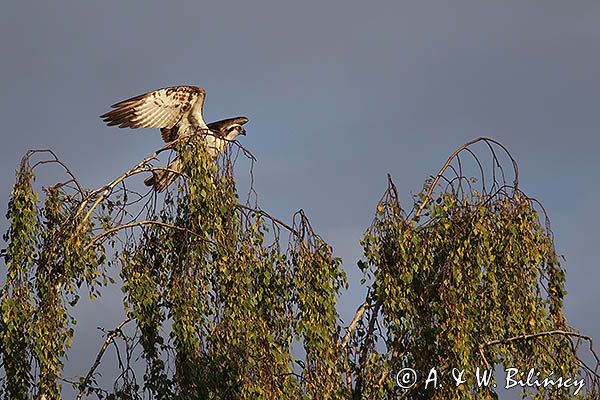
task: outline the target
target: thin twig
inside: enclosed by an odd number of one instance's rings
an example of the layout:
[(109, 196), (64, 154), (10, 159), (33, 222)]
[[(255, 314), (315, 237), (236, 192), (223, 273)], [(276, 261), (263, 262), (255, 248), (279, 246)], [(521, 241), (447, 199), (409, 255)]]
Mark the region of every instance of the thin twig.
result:
[(93, 364), (90, 368), (87, 374), (79, 386), (79, 392), (77, 396), (77, 400), (80, 400), (84, 394), (87, 386), (93, 375), (95, 371), (99, 365), (106, 350), (115, 337), (121, 335), (121, 330), (124, 325), (131, 321), (131, 319), (127, 318), (120, 323), (114, 330), (109, 332), (95, 360)]
[(458, 148), (447, 160), (434, 179), (425, 197), (416, 212), (412, 221), (416, 221), (430, 200), (433, 192), (439, 180), (451, 163), (458, 155), (460, 153), (468, 147), (478, 142), (483, 141), (491, 148), (490, 142), (498, 146), (504, 150), (512, 162), (515, 175), (514, 186), (518, 188), (518, 167), (514, 159), (503, 145), (493, 139), (484, 137), (481, 137), (474, 139), (467, 142)]
[(166, 223), (160, 221), (150, 220), (144, 220), (121, 225), (114, 227), (103, 232), (94, 237), (84, 248), (84, 251), (87, 250), (103, 238), (113, 233), (121, 230), (138, 226), (151, 225), (156, 225), (185, 232), (190, 233), (195, 236), (200, 237), (201, 235), (189, 229)]
[(600, 363), (600, 359), (597, 354), (593, 348), (593, 343), (591, 337), (574, 331), (556, 330), (552, 330), (550, 331), (520, 335), (504, 339), (500, 339), (489, 341), (481, 345), (481, 346), (485, 347), (500, 344), (506, 344), (515, 341), (541, 337), (553, 335), (561, 335), (567, 337), (576, 337), (588, 341), (590, 348), (590, 350), (594, 357), (597, 363)]

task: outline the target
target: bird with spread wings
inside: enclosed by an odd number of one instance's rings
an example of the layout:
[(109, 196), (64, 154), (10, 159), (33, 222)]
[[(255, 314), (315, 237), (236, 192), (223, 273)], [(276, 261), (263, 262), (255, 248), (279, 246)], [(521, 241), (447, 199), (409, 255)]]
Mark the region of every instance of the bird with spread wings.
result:
[[(111, 106), (115, 108), (99, 117), (110, 126), (117, 126), (121, 128), (160, 128), (162, 139), (168, 144), (180, 138), (195, 134), (202, 134), (208, 152), (212, 157), (216, 157), (225, 150), (227, 144), (239, 135), (245, 135), (244, 124), (248, 122), (248, 117), (237, 117), (214, 122), (207, 125), (204, 121), (202, 111), (206, 92), (202, 88), (194, 86), (175, 86), (156, 90), (122, 101)], [(156, 172), (144, 181), (147, 186), (151, 186), (158, 192), (162, 191), (180, 175), (181, 164), (178, 157), (163, 170)]]

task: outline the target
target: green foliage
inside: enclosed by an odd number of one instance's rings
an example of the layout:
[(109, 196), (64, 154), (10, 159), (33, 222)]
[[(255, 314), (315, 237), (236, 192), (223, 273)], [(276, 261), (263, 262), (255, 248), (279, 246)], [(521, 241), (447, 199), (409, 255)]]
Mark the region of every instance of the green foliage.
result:
[(35, 205), (37, 196), (32, 187), (33, 173), (29, 171), (23, 171), (19, 176), (14, 188), (8, 208), (7, 217), (10, 221), (10, 226), (5, 238), (8, 243), (5, 258), (7, 269), (7, 280), (2, 292), (2, 298), (0, 307), (2, 311), (2, 329), (0, 333), (2, 340), (1, 348), (6, 376), (6, 384), (5, 389), (8, 394), (17, 399), (26, 397), (31, 385), (29, 377), (31, 369), (29, 361), (31, 353), (32, 337), (29, 333), (33, 325), (35, 308), (33, 303), (31, 277), (35, 267), (35, 247), (39, 227)]
[[(46, 188), (41, 202), (33, 186), (33, 170), (42, 163), (29, 164), (36, 151), (27, 154), (17, 175), (7, 216), (10, 222), (5, 259), (7, 278), (1, 294), (0, 351), (4, 368), (3, 399), (61, 398), (61, 374), (76, 322), (70, 315), (84, 285), (93, 300), (103, 285), (114, 283), (109, 270), (116, 266), (122, 285), (125, 319), (116, 329), (109, 329), (98, 356), (78, 382), (70, 382), (80, 398), (92, 396), (103, 399), (272, 399), (495, 398), (493, 389), (479, 389), (472, 383), (457, 387), (448, 383), (434, 390), (417, 386), (405, 392), (395, 383), (394, 373), (407, 366), (423, 372), (434, 366), (443, 371), (501, 365), (574, 376), (582, 371), (570, 335), (553, 335), (550, 331), (570, 331), (562, 311), (565, 277), (555, 255), (551, 236), (541, 225), (531, 201), (518, 190), (487, 192), (454, 190), (431, 194), (437, 180), (428, 182), (415, 202), (413, 218), (403, 213), (393, 184), (377, 207), (376, 218), (362, 240), (366, 259), (359, 264), (369, 281), (369, 296), (346, 331), (342, 329), (335, 302), (347, 282), (340, 261), (326, 242), (316, 234), (301, 210), (289, 226), (256, 206), (240, 203), (233, 175), (235, 156), (230, 153), (214, 162), (197, 136), (176, 144), (186, 177), (163, 196), (136, 193), (125, 184), (137, 175), (152, 170), (150, 156), (118, 178), (94, 191), (84, 191), (67, 168), (70, 181)], [(111, 345), (119, 349), (118, 378), (110, 388), (103, 388), (97, 379), (102, 357)], [(568, 390), (530, 392), (534, 398), (569, 398)], [(135, 359), (142, 363), (143, 377), (136, 377)], [(585, 394), (593, 399), (596, 383)]]
[[(475, 193), (472, 200), (458, 198), (455, 194), (445, 193), (426, 206), (427, 224), (416, 225), (405, 216), (391, 190), (378, 207), (377, 218), (362, 241), (368, 262), (362, 266), (373, 276), (372, 298), (380, 303), (386, 350), (366, 367), (379, 372), (383, 367), (396, 372), (408, 366), (420, 371), (427, 371), (434, 366), (441, 370), (449, 371), (453, 368), (475, 371), (477, 367), (501, 365), (526, 370), (533, 367), (544, 376), (553, 371), (562, 376), (577, 376), (578, 365), (569, 340), (561, 336), (527, 341), (516, 341), (509, 344), (479, 348), (491, 340), (567, 328), (566, 320), (561, 310), (564, 291), (564, 273), (557, 260), (551, 239), (539, 223), (537, 214), (528, 199), (517, 192), (512, 196), (495, 198)], [(492, 391), (485, 389), (478, 390), (474, 381), (456, 388), (449, 380), (443, 388), (418, 389), (411, 395), (415, 398), (471, 398), (476, 394), (481, 398), (494, 398)], [(572, 398), (567, 390), (535, 393), (534, 398)], [(389, 378), (385, 383), (388, 392), (402, 394)]]
[(1, 303), (3, 321), (0, 336), (2, 340), (2, 354), (6, 375), (6, 393), (9, 398), (16, 399), (27, 398), (32, 389), (37, 396), (49, 399), (60, 399), (61, 386), (57, 379), (61, 376), (64, 358), (72, 337), (74, 321), (67, 312), (65, 302), (73, 306), (78, 300), (77, 290), (84, 281), (93, 292), (99, 273), (97, 268), (102, 262), (102, 252), (98, 253), (83, 248), (89, 239), (90, 223), (66, 219), (64, 212), (75, 204), (63, 192), (53, 187), (47, 188), (43, 208), (38, 210), (38, 196), (33, 187), (33, 171), (26, 157), (17, 173), (17, 181), (12, 192), (7, 214), (11, 226), (4, 239), (8, 242), (5, 260), (7, 271), (7, 280), (3, 289)]

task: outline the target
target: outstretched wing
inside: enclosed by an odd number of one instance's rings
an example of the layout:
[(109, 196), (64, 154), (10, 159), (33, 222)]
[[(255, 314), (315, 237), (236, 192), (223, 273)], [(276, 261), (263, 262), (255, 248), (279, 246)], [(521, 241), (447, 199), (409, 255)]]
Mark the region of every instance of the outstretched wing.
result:
[(236, 125), (241, 126), (248, 122), (248, 118), (242, 116), (216, 121), (208, 124), (208, 128), (212, 131), (220, 134), (227, 137), (228, 130), (232, 127)]
[[(217, 121), (208, 124), (207, 127), (214, 133), (224, 137), (228, 134), (231, 128), (236, 125), (242, 126), (249, 121), (246, 117), (241, 116)], [(177, 126), (172, 128), (161, 128), (161, 134), (162, 138), (167, 144), (177, 139), (178, 135), (178, 130)]]
[(119, 128), (164, 128), (169, 129), (173, 128), (190, 109), (198, 102), (201, 110), (204, 99), (205, 92), (203, 88), (192, 86), (174, 86), (160, 89), (137, 96), (110, 106), (115, 109), (99, 117), (110, 126), (114, 126), (118, 125)]

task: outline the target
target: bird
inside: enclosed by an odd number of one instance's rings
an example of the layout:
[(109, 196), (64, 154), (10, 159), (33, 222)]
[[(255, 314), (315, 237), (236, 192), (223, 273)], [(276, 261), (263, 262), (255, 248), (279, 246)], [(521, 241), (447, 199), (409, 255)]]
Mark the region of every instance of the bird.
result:
[[(239, 135), (245, 136), (246, 132), (243, 125), (248, 122), (248, 118), (241, 116), (209, 123), (208, 128), (212, 133), (212, 135), (207, 135), (205, 141), (215, 142), (207, 144), (208, 153), (214, 158), (224, 151), (224, 147), (232, 140)], [(181, 162), (177, 156), (173, 161), (169, 163), (166, 169), (158, 171), (154, 171), (152, 175), (144, 180), (144, 185), (153, 187), (156, 192), (163, 192), (181, 173)], [(219, 139), (224, 137), (226, 140)]]
[[(209, 125), (205, 123), (202, 113), (206, 92), (202, 87), (184, 85), (167, 87), (148, 92), (117, 103), (111, 106), (112, 110), (100, 116), (107, 125), (133, 129), (142, 128), (160, 128), (162, 139), (167, 143), (195, 134), (202, 134), (209, 154), (214, 158), (224, 151), (228, 143), (240, 134), (245, 135), (245, 130), (242, 125), (249, 121), (247, 117), (236, 117), (215, 122)], [(165, 170), (154, 173), (152, 177), (145, 180), (146, 185), (151, 186), (159, 192), (165, 189), (178, 175), (180, 163), (176, 158)]]

